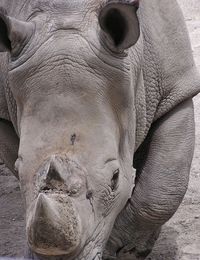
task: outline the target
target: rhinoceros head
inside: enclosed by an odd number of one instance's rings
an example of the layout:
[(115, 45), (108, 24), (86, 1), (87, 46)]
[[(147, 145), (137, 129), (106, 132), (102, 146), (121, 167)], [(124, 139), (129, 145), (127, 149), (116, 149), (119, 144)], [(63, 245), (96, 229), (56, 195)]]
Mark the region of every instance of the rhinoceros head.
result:
[[(134, 177), (132, 165), (135, 139), (135, 90), (140, 69), (139, 60), (139, 48), (136, 43), (139, 36), (139, 27), (136, 13), (138, 1), (110, 1), (102, 3), (96, 0), (68, 1), (27, 1), (18, 15), (27, 19), (17, 19), (7, 15), (5, 11), (1, 9), (0, 20), (0, 50), (9, 52), (8, 84), (17, 105), (17, 128), (20, 139), (19, 153), (16, 167), (19, 173), (19, 178), (26, 205), (26, 228), (28, 244), (33, 252), (40, 256), (67, 256), (67, 259), (95, 259), (99, 257), (112, 229), (116, 217), (125, 205), (131, 194), (134, 184)], [(132, 56), (127, 49), (133, 45)]]

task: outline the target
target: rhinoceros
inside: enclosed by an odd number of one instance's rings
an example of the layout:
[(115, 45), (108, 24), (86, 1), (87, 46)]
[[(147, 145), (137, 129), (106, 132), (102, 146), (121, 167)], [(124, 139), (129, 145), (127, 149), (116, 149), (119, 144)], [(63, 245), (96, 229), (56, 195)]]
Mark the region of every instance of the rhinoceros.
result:
[(187, 189), (188, 179), (194, 147), (194, 117), (192, 97), (200, 91), (200, 78), (194, 63), (188, 34), (180, 8), (175, 0), (33, 0), (0, 0), (0, 146), (0, 157), (19, 180), (26, 211), (27, 258), (51, 260), (58, 259), (94, 260), (101, 259), (144, 259), (151, 251), (162, 226), (175, 212), (180, 204)]

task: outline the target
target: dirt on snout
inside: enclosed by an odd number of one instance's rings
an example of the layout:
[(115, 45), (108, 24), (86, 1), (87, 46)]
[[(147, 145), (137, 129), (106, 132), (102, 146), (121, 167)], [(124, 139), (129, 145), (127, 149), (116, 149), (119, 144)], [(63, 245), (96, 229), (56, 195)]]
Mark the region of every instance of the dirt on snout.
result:
[[(188, 190), (184, 200), (177, 212), (163, 228), (162, 232), (151, 255), (146, 259), (151, 260), (200, 260), (200, 95), (194, 98), (195, 108), (196, 132), (196, 147), (192, 167), (190, 181)], [(4, 165), (0, 165), (0, 256), (23, 256), (23, 252), (25, 247), (25, 232), (24, 211), (20, 191), (19, 184), (17, 180)], [(183, 10), (190, 34), (195, 59), (200, 71), (200, 0), (178, 0)]]

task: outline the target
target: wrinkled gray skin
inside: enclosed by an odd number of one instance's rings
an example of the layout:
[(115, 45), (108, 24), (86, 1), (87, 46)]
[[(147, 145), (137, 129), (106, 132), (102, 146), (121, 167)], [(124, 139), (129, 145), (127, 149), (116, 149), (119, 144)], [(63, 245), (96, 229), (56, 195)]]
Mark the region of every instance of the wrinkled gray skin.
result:
[(194, 147), (194, 123), (192, 97), (200, 91), (200, 79), (194, 64), (188, 37), (182, 14), (175, 0), (168, 1), (162, 0), (122, 1), (73, 0), (0, 0), (0, 117), (0, 154), (5, 163), (19, 179), (26, 208), (27, 257), (42, 259), (75, 259), (79, 260), (116, 259), (143, 259), (150, 252), (162, 226), (176, 211), (187, 189), (188, 178)]

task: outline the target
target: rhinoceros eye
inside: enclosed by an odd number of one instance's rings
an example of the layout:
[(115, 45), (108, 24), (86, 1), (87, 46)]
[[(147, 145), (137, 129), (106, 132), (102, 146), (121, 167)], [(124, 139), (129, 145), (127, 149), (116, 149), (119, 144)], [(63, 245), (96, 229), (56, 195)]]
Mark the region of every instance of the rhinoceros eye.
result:
[(111, 187), (112, 191), (116, 190), (118, 185), (119, 178), (119, 174), (120, 172), (118, 168), (115, 172), (114, 170), (113, 176), (111, 180)]

